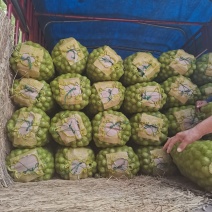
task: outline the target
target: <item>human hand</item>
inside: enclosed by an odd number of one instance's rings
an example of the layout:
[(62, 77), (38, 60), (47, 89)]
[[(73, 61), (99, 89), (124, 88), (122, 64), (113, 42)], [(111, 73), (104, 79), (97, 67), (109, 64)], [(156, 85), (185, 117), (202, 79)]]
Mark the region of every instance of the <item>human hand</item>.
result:
[(199, 109), (207, 104), (207, 101), (205, 100), (199, 100), (201, 101), (196, 101), (196, 108)]
[(197, 140), (199, 140), (202, 136), (194, 129), (196, 128), (191, 128), (191, 129), (177, 133), (176, 135), (168, 139), (163, 148), (168, 153), (170, 153), (172, 149), (175, 144), (175, 143), (179, 142), (180, 144), (177, 149), (178, 152), (182, 152), (186, 147), (188, 144), (192, 143)]

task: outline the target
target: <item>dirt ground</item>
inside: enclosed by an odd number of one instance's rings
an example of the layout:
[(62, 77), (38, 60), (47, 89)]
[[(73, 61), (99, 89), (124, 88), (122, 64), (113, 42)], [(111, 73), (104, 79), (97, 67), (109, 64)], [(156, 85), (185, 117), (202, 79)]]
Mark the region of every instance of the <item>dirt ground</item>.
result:
[(42, 211), (49, 211), (54, 212), (58, 211), (65, 212), (117, 212), (176, 212), (202, 212), (200, 211), (212, 212), (212, 194), (201, 190), (190, 183), (183, 177), (161, 178), (155, 178), (147, 176), (139, 176), (132, 179), (111, 179), (101, 178), (97, 179), (93, 178), (74, 181), (69, 181), (58, 179), (51, 180), (43, 182), (17, 183), (8, 188), (0, 188), (0, 211), (3, 212), (15, 211), (19, 212)]

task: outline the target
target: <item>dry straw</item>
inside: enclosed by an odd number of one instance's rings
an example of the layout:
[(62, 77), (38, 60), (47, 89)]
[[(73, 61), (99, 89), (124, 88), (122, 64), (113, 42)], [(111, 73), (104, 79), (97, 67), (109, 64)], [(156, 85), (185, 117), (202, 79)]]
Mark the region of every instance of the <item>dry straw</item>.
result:
[(7, 121), (11, 116), (13, 112), (13, 106), (10, 99), (9, 94), (9, 89), (12, 83), (13, 76), (12, 75), (9, 68), (9, 58), (11, 54), (12, 50), (12, 37), (13, 29), (11, 25), (10, 20), (8, 19), (3, 11), (0, 11), (0, 185), (6, 186), (11, 185), (12, 181), (8, 174), (6, 170), (5, 161), (5, 157), (8, 153), (10, 150), (9, 141), (8, 143), (5, 131), (5, 126)]
[[(0, 189), (0, 205), (1, 211), (40, 211), (85, 212), (83, 211), (100, 212), (109, 211), (138, 212), (142, 211), (147, 212), (170, 212), (203, 211), (207, 205), (211, 203), (211, 194), (201, 191), (197, 188), (194, 188), (193, 184), (189, 184), (184, 178), (180, 177), (170, 179), (164, 178), (155, 178), (147, 176), (138, 176), (131, 180), (125, 179), (116, 179), (112, 178), (108, 179), (103, 178), (95, 179), (96, 178), (72, 181), (57, 179), (42, 182), (20, 183), (16, 183), (9, 187)], [(6, 137), (5, 128), (6, 122), (11, 116), (14, 109), (9, 96), (9, 90), (13, 81), (13, 77), (9, 68), (9, 59), (12, 49), (12, 36), (13, 32), (10, 21), (1, 10), (0, 12), (0, 101), (0, 185), (6, 187), (13, 183), (6, 170), (5, 161), (5, 157), (10, 150), (9, 142)]]
[(97, 179), (93, 178), (73, 181), (63, 180), (52, 180), (39, 182), (23, 183), (25, 184), (15, 183), (11, 188), (7, 188), (4, 190), (0, 190), (0, 204), (2, 211), (23, 211), (30, 212), (28, 211), (75, 212), (192, 212), (201, 212), (203, 208), (207, 208), (207, 204), (210, 204), (210, 198), (191, 185), (183, 178), (171, 179), (159, 178), (155, 178), (147, 176), (139, 176), (132, 179), (121, 179), (109, 178), (111, 179), (101, 178)]

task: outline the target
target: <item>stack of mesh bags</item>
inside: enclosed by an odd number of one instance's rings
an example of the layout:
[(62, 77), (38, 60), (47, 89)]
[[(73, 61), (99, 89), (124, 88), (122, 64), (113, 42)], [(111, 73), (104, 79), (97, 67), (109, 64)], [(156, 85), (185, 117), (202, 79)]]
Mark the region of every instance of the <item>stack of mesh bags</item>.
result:
[(58, 145), (55, 156), (55, 165), (56, 171), (63, 179), (72, 180), (81, 179), (93, 176), (96, 172), (96, 164), (94, 152), (89, 146), (92, 139), (92, 126), (89, 117), (85, 114), (84, 109), (88, 104), (91, 93), (91, 87), (90, 80), (84, 75), (89, 53), (86, 47), (72, 37), (60, 40), (53, 49), (51, 53), (54, 64), (56, 68), (57, 77), (49, 83), (52, 89), (53, 97), (59, 106), (59, 110), (54, 114), (51, 120), (51, 124), (49, 130), (53, 139)]
[(124, 73), (123, 59), (109, 46), (102, 46), (92, 51), (88, 58), (86, 73), (92, 83), (90, 100), (86, 110), (91, 119), (93, 130), (93, 139), (97, 154), (96, 159), (97, 163), (98, 173), (101, 177), (126, 177), (130, 178), (135, 175), (136, 175), (139, 169), (139, 163), (138, 158), (131, 146), (126, 146), (131, 134), (131, 126), (127, 117), (122, 113), (121, 108), (124, 98), (125, 92), (125, 88), (120, 80)]
[(167, 99), (167, 95), (161, 85), (155, 81), (161, 70), (161, 64), (152, 54), (143, 52), (138, 52), (131, 55), (124, 60), (124, 66), (125, 72), (121, 80), (126, 87), (125, 97), (122, 109), (123, 109), (124, 113), (128, 115), (132, 129), (131, 132), (130, 143), (134, 148), (140, 163), (140, 173), (155, 176), (159, 176), (167, 174), (171, 174), (176, 170), (169, 155), (164, 151), (162, 150), (162, 146), (167, 139), (168, 129), (168, 121), (165, 115), (160, 112), (163, 108)]
[[(196, 60), (194, 56), (187, 53), (181, 50), (179, 51), (170, 51), (162, 54), (159, 58), (163, 68), (161, 73), (164, 71), (163, 77), (156, 79), (161, 83), (167, 96), (167, 101), (163, 110), (169, 121), (169, 131), (168, 135), (172, 136), (179, 132), (193, 128), (204, 119), (211, 115), (211, 105), (210, 103), (198, 110), (194, 107), (197, 100), (203, 100), (211, 95), (210, 75), (211, 67), (211, 53), (204, 54)], [(182, 153), (177, 151), (178, 142), (174, 147), (171, 153), (174, 162), (182, 174), (201, 187), (207, 190), (211, 190), (212, 186), (211, 181), (211, 167), (212, 158), (210, 153), (211, 151), (211, 141), (208, 139), (208, 135), (200, 140), (188, 145)]]
[[(181, 49), (165, 52), (157, 59), (152, 54), (144, 52), (136, 52), (123, 60), (110, 46), (103, 46), (95, 49), (89, 54), (87, 48), (74, 38), (70, 37), (59, 41), (52, 50), (51, 55), (40, 45), (32, 42), (27, 42), (17, 45), (10, 59), (11, 67), (16, 74), (16, 78), (11, 89), (11, 97), (17, 107), (17, 111), (13, 114), (7, 125), (8, 136), (14, 148), (8, 156), (6, 161), (8, 170), (16, 181), (26, 182), (51, 179), (55, 169), (61, 178), (75, 180), (94, 176), (109, 177), (132, 177), (139, 173), (156, 176), (176, 174), (176, 167), (173, 163), (172, 158), (181, 173), (203, 187), (210, 186), (210, 180), (203, 182), (210, 173), (210, 159), (209, 153), (202, 157), (203, 151), (197, 154), (197, 147), (204, 150), (206, 143), (192, 144), (181, 156), (175, 149), (171, 152), (171, 156), (161, 149), (168, 137), (180, 132), (191, 128), (210, 115), (211, 110), (208, 106), (202, 109), (202, 113), (197, 113), (194, 106), (196, 101), (211, 96), (210, 71), (211, 53), (202, 56), (197, 61), (193, 55), (187, 53)], [(197, 162), (195, 166), (190, 166), (189, 173), (187, 168), (196, 155), (201, 156), (201, 165)]]
[(46, 180), (52, 178), (54, 171), (54, 160), (52, 151), (47, 146), (50, 140), (49, 130), (50, 124), (50, 119), (49, 114), (53, 108), (54, 103), (50, 86), (48, 82), (54, 75), (55, 71), (51, 56), (50, 55), (47, 50), (38, 44), (29, 41), (17, 45), (11, 55), (10, 62), (11, 67), (15, 73), (16, 78), (11, 88), (11, 98), (18, 109), (16, 110), (7, 124), (7, 129), (8, 137), (13, 147), (11, 153), (7, 156), (6, 161), (7, 169), (15, 181), (24, 182)]

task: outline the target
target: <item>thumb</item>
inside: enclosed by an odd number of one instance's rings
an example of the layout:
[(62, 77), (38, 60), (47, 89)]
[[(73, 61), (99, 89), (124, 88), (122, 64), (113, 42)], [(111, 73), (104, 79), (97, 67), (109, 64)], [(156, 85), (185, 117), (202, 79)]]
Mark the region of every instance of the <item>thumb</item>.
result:
[(181, 152), (185, 149), (188, 144), (185, 142), (181, 142), (177, 149), (177, 152)]

